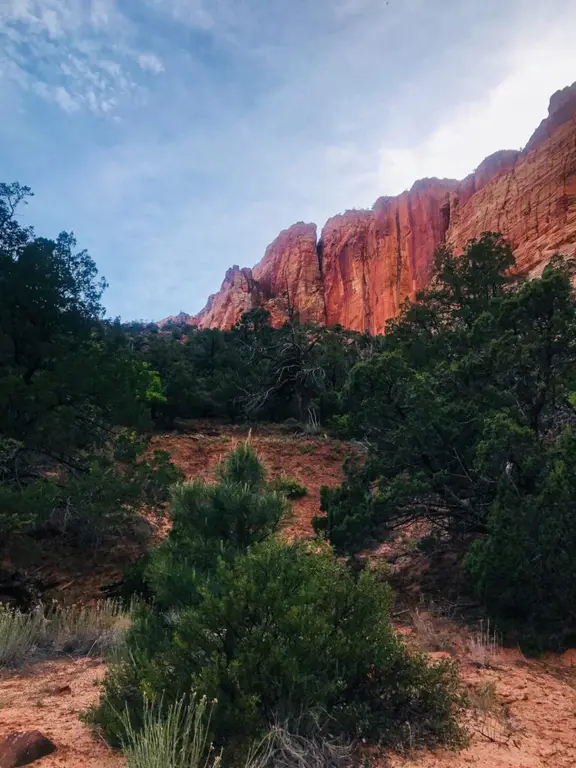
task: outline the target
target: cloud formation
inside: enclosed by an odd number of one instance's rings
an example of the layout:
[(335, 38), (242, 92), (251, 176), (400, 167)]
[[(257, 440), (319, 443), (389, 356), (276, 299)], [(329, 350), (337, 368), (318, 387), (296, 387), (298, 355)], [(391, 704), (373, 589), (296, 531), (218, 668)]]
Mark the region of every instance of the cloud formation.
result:
[(107, 114), (142, 96), (143, 86), (138, 77), (139, 69), (154, 73), (163, 72), (161, 60), (153, 53), (134, 46), (138, 31), (119, 10), (114, 0), (5, 0), (0, 9), (0, 73), (5, 85), (11, 82), (21, 88), (57, 105), (68, 114), (85, 108), (96, 115)]
[(88, 247), (112, 285), (106, 297), (110, 313), (126, 317), (159, 317), (183, 309), (197, 312), (231, 263), (253, 265), (279, 230), (298, 220), (323, 221), (348, 207), (369, 207), (380, 194), (396, 194), (424, 175), (464, 177), (492, 150), (522, 146), (545, 113), (549, 94), (576, 78), (576, 50), (568, 35), (576, 26), (576, 8), (571, 0), (552, 0), (540, 5), (522, 0), (316, 0), (55, 0), (5, 0), (0, 7), (0, 134), (5, 174), (33, 186), (37, 195), (27, 211), (40, 231), (49, 235), (73, 227), (81, 245)]

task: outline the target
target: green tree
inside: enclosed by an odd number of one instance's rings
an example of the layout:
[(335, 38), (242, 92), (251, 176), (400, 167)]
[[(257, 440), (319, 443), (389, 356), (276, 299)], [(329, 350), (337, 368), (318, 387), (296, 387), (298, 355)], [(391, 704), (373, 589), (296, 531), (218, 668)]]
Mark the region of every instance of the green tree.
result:
[[(64, 232), (54, 241), (36, 237), (32, 229), (21, 227), (15, 217), (18, 205), (24, 203), (31, 190), (16, 184), (1, 184), (0, 189), (0, 452), (6, 455), (0, 475), (3, 510), (0, 514), (0, 530), (28, 529), (51, 519), (62, 519), (62, 509), (90, 507), (98, 492), (103, 499), (102, 470), (121, 435), (120, 427), (142, 429), (151, 426), (150, 405), (164, 397), (157, 373), (136, 357), (120, 327), (104, 321), (101, 297), (107, 283), (98, 277), (96, 265), (85, 251), (77, 252), (73, 235)], [(125, 492), (113, 495), (118, 511), (124, 507)], [(114, 472), (117, 481), (122, 469), (106, 466), (107, 483)], [(82, 504), (77, 498), (81, 486), (85, 490)], [(123, 483), (131, 476), (128, 470), (123, 477)]]
[[(456, 541), (478, 540), (469, 573), (499, 620), (506, 614), (489, 595), (496, 592), (497, 574), (510, 580), (501, 582), (503, 607), (506, 594), (516, 594), (527, 585), (524, 578), (505, 563), (502, 528), (506, 520), (510, 533), (527, 525), (526, 536), (518, 535), (516, 565), (523, 558), (526, 569), (534, 552), (527, 542), (540, 549), (546, 568), (533, 574), (542, 588), (556, 577), (550, 569), (554, 560), (563, 566), (563, 578), (568, 578), (566, 550), (570, 544), (528, 533), (533, 520), (550, 479), (541, 469), (555, 464), (565, 424), (576, 422), (571, 394), (576, 388), (576, 319), (573, 287), (574, 263), (554, 257), (540, 278), (524, 282), (508, 274), (513, 261), (509, 247), (496, 235), (489, 233), (470, 243), (458, 258), (445, 248), (438, 253), (432, 287), (404, 306), (400, 317), (391, 322), (381, 352), (353, 367), (341, 396), (345, 415), (340, 422), (349, 434), (363, 439), (368, 450), (365, 462), (348, 462), (345, 481), (339, 488), (322, 490), (323, 517), (316, 518), (314, 526), (342, 551), (355, 551), (399, 525), (419, 518), (441, 527)], [(560, 624), (569, 625), (572, 608), (558, 596), (551, 609)], [(524, 599), (532, 606), (523, 619), (537, 622), (539, 589), (529, 589)], [(511, 481), (517, 498), (512, 503)], [(525, 502), (527, 517), (519, 511)], [(499, 556), (501, 571), (494, 566)]]
[(166, 608), (189, 604), (198, 598), (198, 587), (216, 570), (219, 560), (229, 563), (275, 531), (281, 519), (287, 512), (285, 497), (267, 484), (264, 469), (256, 453), (249, 443), (240, 445), (226, 457), (218, 469), (218, 484), (211, 484), (198, 480), (174, 486), (171, 496), (172, 528), (166, 540), (150, 554), (145, 577), (148, 583), (146, 592), (152, 591), (157, 605)]
[(129, 634), (126, 657), (110, 667), (100, 705), (92, 717), (114, 742), (122, 739), (128, 711), (133, 728), (141, 727), (147, 702), (173, 702), (192, 691), (218, 701), (211, 723), (216, 743), (231, 752), (243, 751), (279, 718), (305, 730), (318, 724), (349, 737), (365, 737), (391, 744), (428, 744), (457, 741), (461, 735), (455, 719), (461, 700), (454, 668), (449, 664), (428, 665), (423, 656), (408, 653), (391, 628), (389, 617), (391, 595), (389, 588), (376, 571), (354, 572), (326, 546), (315, 543), (286, 544), (271, 537), (286, 501), (267, 489), (262, 466), (248, 445), (239, 447), (222, 465), (218, 484), (209, 487), (196, 484), (182, 487), (173, 500), (174, 534), (165, 545), (149, 554), (153, 608), (139, 617)]

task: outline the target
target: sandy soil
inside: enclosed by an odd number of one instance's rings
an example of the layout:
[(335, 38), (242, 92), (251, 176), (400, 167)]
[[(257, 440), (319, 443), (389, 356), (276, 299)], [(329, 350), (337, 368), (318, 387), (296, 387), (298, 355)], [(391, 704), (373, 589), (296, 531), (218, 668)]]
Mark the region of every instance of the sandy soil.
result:
[[(489, 710), (475, 709), (467, 724), (471, 735), (470, 746), (459, 752), (440, 751), (375, 757), (373, 765), (377, 768), (459, 768), (466, 766), (489, 768), (573, 768), (576, 764), (576, 658), (569, 654), (540, 661), (527, 660), (517, 651), (504, 650), (490, 658), (490, 667), (479, 667), (472, 654), (458, 650), (462, 680), (472, 694), (493, 684), (494, 696), (489, 696)], [(125, 765), (122, 756), (114, 753), (79, 720), (79, 714), (98, 701), (99, 689), (98, 684), (106, 670), (99, 660), (80, 659), (36, 663), (17, 673), (5, 674), (0, 681), (0, 738), (12, 731), (38, 729), (58, 744), (58, 751), (38, 763), (44, 768), (120, 768)], [(454, 628), (454, 635), (465, 641), (466, 635), (458, 628)], [(443, 656), (444, 652), (432, 652), (431, 657)], [(409, 628), (403, 628), (403, 633), (409, 634)]]
[[(438, 751), (375, 757), (373, 765), (378, 768), (458, 768), (471, 765), (486, 768), (573, 768), (576, 764), (576, 651), (539, 660), (525, 659), (519, 651), (496, 648), (493, 653), (479, 649), (472, 634), (451, 620), (421, 613), (421, 621), (407, 622), (409, 611), (403, 611), (398, 628), (408, 642), (427, 650), (433, 658), (448, 655), (459, 663), (462, 679), (474, 704), (466, 723), (471, 735), (469, 747), (457, 752)], [(97, 660), (81, 659), (37, 663), (21, 671), (0, 675), (0, 738), (13, 730), (39, 729), (58, 745), (58, 751), (37, 764), (43, 768), (119, 768), (125, 764), (77, 718), (99, 698), (98, 682), (105, 674), (105, 666)], [(324, 484), (336, 485), (341, 478), (341, 464), (348, 450), (346, 444), (330, 440), (301, 438), (263, 429), (250, 436), (272, 476), (282, 473), (293, 476), (309, 490), (307, 496), (294, 503), (294, 515), (285, 527), (289, 536), (308, 536), (312, 533), (311, 519), (319, 510), (320, 487)], [(184, 435), (162, 435), (154, 439), (155, 447), (167, 449), (188, 476), (211, 477), (218, 462), (238, 441), (246, 439), (246, 430), (229, 429)], [(102, 559), (103, 574), (96, 579), (88, 577), (80, 563), (74, 563), (74, 588), (79, 596), (83, 587), (89, 600), (94, 594), (99, 578), (112, 578), (116, 565), (107, 565)], [(404, 538), (406, 547), (397, 564), (413, 571), (416, 563), (406, 558), (416, 556), (409, 542), (413, 532)], [(388, 560), (392, 553), (384, 546), (378, 554)], [(416, 578), (410, 588), (417, 589)]]
[(485, 768), (573, 768), (576, 764), (576, 666), (567, 666), (562, 657), (550, 658), (545, 662), (527, 661), (519, 652), (505, 650), (492, 659), (492, 668), (479, 668), (465, 659), (461, 660), (461, 677), (471, 694), (493, 685), (494, 697), (490, 696), (489, 711), (475, 710), (469, 718), (468, 727), (471, 735), (469, 747), (457, 752), (440, 751), (434, 752), (423, 752), (406, 757), (390, 755), (388, 768), (459, 768), (465, 766), (481, 766)]
[(39, 730), (56, 744), (57, 751), (34, 764), (46, 768), (119, 768), (125, 764), (120, 755), (114, 754), (103, 741), (95, 738), (89, 728), (80, 721), (79, 715), (98, 700), (99, 690), (98, 683), (105, 675), (105, 666), (97, 659), (79, 659), (35, 663), (17, 672), (4, 672), (0, 679), (0, 738), (14, 731), (25, 730)]

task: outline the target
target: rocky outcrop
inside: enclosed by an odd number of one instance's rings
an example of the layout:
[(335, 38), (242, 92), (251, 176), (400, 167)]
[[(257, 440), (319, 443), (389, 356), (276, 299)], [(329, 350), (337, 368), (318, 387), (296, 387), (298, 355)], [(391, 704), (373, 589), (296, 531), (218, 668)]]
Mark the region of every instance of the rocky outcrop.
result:
[(289, 315), (297, 314), (301, 322), (324, 324), (326, 320), (320, 259), (317, 246), (317, 225), (300, 222), (281, 233), (267, 249), (264, 258), (253, 270), (253, 275), (262, 294), (263, 306), (271, 312), (273, 322), (282, 324)]
[(457, 188), (458, 182), (450, 180), (426, 179), (416, 183), (411, 190), (397, 197), (383, 197), (376, 201), (372, 211), (351, 211), (328, 220), (321, 236), (324, 291), (328, 325), (340, 324), (349, 328), (377, 333), (383, 331), (386, 320), (396, 315), (403, 300), (408, 296), (412, 297), (429, 280), (432, 255), (436, 247), (444, 241), (449, 223), (448, 205), (451, 191)]
[(576, 256), (576, 84), (556, 93), (551, 99), (548, 118), (542, 122), (526, 146), (506, 172), (488, 176), (470, 197), (463, 196), (458, 189), (451, 198), (451, 224), (447, 242), (457, 251), (471, 238), (483, 231), (500, 231), (505, 235), (514, 250), (517, 269), (522, 273), (539, 274), (554, 253)]
[(190, 323), (192, 319), (191, 315), (181, 310), (177, 315), (171, 315), (156, 323), (157, 326), (161, 328), (169, 324), (182, 325)]
[(261, 306), (262, 301), (260, 292), (254, 280), (251, 269), (247, 268), (240, 269), (239, 265), (235, 265), (227, 271), (219, 292), (210, 296), (204, 309), (198, 315), (191, 318), (190, 323), (202, 328), (219, 328), (224, 329), (229, 328), (240, 318), (242, 314), (257, 306)]
[(371, 210), (350, 210), (327, 221), (317, 242), (315, 225), (300, 223), (284, 231), (267, 249), (264, 259), (252, 270), (233, 267), (227, 274), (220, 291), (210, 298), (204, 310), (188, 321), (203, 327), (228, 328), (253, 306), (269, 309), (276, 326), (294, 314), (304, 322), (339, 324), (352, 329), (382, 332), (388, 319), (396, 315), (403, 300), (428, 284), (435, 250), (444, 242), (459, 252), (469, 240), (485, 231), (499, 231), (509, 240), (515, 252), (519, 272), (537, 275), (555, 252), (576, 256), (576, 83), (552, 95), (548, 114), (522, 151), (508, 150), (498, 152), (485, 159), (475, 172), (462, 181), (446, 179), (423, 179), (399, 196), (379, 198)]
[(301, 321), (324, 324), (326, 320), (320, 265), (317, 249), (317, 238), (316, 225), (300, 222), (283, 231), (267, 249), (264, 258), (253, 270), (234, 266), (228, 270), (219, 292), (209, 297), (206, 307), (189, 321), (201, 328), (209, 327), (230, 328), (243, 313), (254, 307), (263, 307), (269, 310), (274, 324), (282, 324), (288, 317), (297, 315)]

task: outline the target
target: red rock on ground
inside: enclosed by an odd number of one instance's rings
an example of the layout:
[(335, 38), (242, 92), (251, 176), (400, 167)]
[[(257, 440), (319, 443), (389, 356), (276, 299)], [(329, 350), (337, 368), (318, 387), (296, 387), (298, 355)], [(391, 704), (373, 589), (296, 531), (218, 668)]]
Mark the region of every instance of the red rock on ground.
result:
[(16, 768), (19, 766), (24, 766), (36, 761), (56, 751), (56, 746), (39, 731), (30, 731), (26, 732), (14, 732), (8, 735), (0, 744), (0, 768)]

